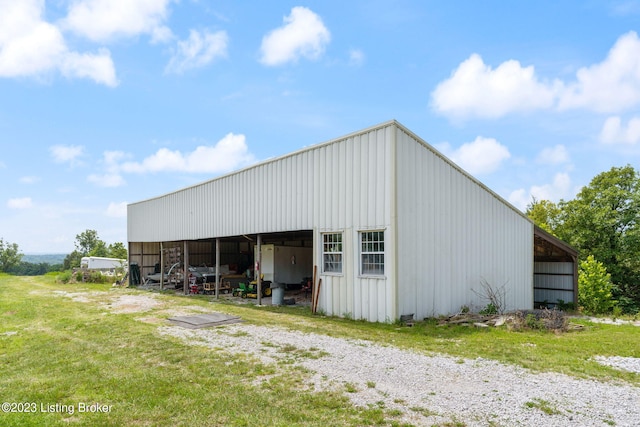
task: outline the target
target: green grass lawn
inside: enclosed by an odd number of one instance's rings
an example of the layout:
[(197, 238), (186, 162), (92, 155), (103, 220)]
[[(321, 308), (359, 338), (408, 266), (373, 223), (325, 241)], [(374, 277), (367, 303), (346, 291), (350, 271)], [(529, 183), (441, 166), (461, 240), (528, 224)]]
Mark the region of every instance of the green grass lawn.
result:
[[(145, 292), (102, 285), (66, 285), (55, 283), (53, 277), (17, 277), (0, 275), (0, 400), (36, 410), (30, 413), (0, 413), (0, 426), (126, 425), (133, 426), (324, 426), (395, 425), (394, 415), (380, 408), (360, 409), (350, 405), (346, 392), (312, 392), (305, 386), (308, 373), (294, 365), (278, 367), (216, 349), (188, 345), (176, 339), (158, 334), (158, 327), (169, 314), (159, 308), (145, 313), (118, 314), (111, 312), (102, 304), (115, 295)], [(583, 331), (558, 334), (543, 332), (512, 332), (499, 328), (484, 330), (465, 327), (439, 327), (433, 322), (419, 323), (412, 328), (391, 324), (377, 324), (312, 315), (307, 308), (285, 307), (259, 307), (211, 301), (211, 297), (200, 296), (188, 298), (165, 294), (155, 295), (167, 305), (174, 307), (198, 306), (241, 316), (248, 323), (294, 329), (339, 337), (358, 338), (425, 352), (445, 353), (457, 357), (482, 357), (519, 365), (535, 370), (552, 371), (602, 380), (618, 380), (640, 385), (640, 375), (620, 372), (589, 360), (595, 355), (640, 357), (640, 327), (615, 326), (583, 322)], [(56, 291), (76, 292), (99, 291), (86, 303), (57, 295)], [(143, 315), (158, 321), (139, 321)], [(253, 381), (267, 376), (268, 381)], [(100, 408), (104, 412), (86, 412)]]

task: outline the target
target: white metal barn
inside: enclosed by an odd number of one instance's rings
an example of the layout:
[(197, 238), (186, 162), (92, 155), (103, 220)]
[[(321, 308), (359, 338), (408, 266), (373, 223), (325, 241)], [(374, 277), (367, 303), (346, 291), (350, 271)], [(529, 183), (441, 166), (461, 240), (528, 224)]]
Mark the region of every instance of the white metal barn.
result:
[[(256, 241), (273, 248), (311, 248), (312, 261), (302, 269), (310, 277), (315, 266), (322, 281), (317, 308), (328, 314), (384, 322), (412, 314), (418, 319), (435, 315), (455, 313), (463, 306), (479, 310), (488, 304), (482, 297), (482, 281), (497, 288), (504, 286), (507, 309), (532, 309), (537, 303), (575, 302), (577, 294), (576, 251), (539, 229), (518, 210), (396, 121), (385, 123), (320, 144), (187, 188), (128, 206), (129, 262), (139, 264), (142, 276), (158, 271), (162, 248), (177, 247), (184, 252), (185, 266), (229, 266), (238, 273), (253, 265)], [(292, 266), (298, 262), (293, 254), (290, 259)], [(270, 280), (279, 282), (276, 273)]]

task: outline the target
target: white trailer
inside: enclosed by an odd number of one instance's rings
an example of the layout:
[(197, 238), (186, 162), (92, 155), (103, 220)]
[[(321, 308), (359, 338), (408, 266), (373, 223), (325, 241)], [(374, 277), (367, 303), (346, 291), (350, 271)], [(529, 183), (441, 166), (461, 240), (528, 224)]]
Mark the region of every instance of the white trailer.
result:
[(81, 257), (81, 268), (85, 269), (106, 271), (111, 270), (115, 270), (116, 268), (125, 267), (127, 262), (125, 259), (121, 259), (102, 257), (91, 256), (87, 257)]

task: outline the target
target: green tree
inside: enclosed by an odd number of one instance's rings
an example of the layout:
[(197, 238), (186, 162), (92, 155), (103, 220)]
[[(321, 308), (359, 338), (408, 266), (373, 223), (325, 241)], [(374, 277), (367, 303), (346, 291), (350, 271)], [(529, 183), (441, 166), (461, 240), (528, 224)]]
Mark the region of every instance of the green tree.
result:
[[(101, 241), (96, 230), (89, 230), (89, 229), (77, 235), (76, 234), (75, 246), (77, 251), (84, 256), (88, 255), (97, 248)], [(104, 242), (101, 243), (104, 245)]]
[(65, 270), (69, 270), (75, 268), (79, 268), (81, 264), (81, 259), (83, 256), (83, 254), (77, 250), (75, 250), (66, 256), (63, 262), (63, 269)]
[(99, 239), (95, 242), (94, 246), (88, 254), (89, 256), (104, 257), (108, 257), (109, 255), (109, 251), (107, 246), (105, 242)]
[(18, 245), (15, 243), (3, 242), (5, 241), (0, 237), (0, 271), (7, 272), (13, 268), (20, 264), (23, 254), (20, 253)]
[(582, 258), (592, 255), (604, 265), (610, 274), (616, 293), (615, 298), (626, 302), (622, 308), (626, 311), (637, 311), (640, 307), (640, 225), (637, 221), (640, 217), (640, 177), (633, 167), (628, 165), (624, 167), (615, 167), (594, 177), (588, 186), (583, 187), (574, 200), (559, 203), (561, 214), (555, 230), (557, 236), (579, 249)]
[(616, 303), (612, 296), (613, 285), (611, 281), (611, 276), (607, 271), (604, 265), (596, 260), (592, 255), (589, 255), (586, 260), (580, 262), (579, 268), (578, 285), (579, 290), (578, 295), (579, 304), (587, 314), (604, 314), (608, 313), (615, 307)]
[(538, 200), (533, 198), (531, 203), (527, 207), (525, 213), (537, 226), (550, 233), (555, 235), (555, 231), (559, 223), (561, 211), (558, 205), (548, 200)]
[(119, 242), (115, 242), (117, 243), (110, 244), (108, 248), (109, 257), (121, 259), (127, 259), (128, 257), (128, 252), (123, 243)]

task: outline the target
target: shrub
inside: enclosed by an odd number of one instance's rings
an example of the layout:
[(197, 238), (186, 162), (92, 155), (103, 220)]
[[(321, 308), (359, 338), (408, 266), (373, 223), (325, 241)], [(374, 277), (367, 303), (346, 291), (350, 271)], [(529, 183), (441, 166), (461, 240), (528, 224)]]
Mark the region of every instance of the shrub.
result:
[(109, 279), (108, 277), (104, 276), (101, 272), (97, 271), (91, 271), (86, 281), (90, 282), (91, 283), (106, 283)]
[(585, 260), (580, 262), (579, 269), (578, 284), (579, 288), (578, 293), (578, 297), (579, 305), (583, 308), (586, 313), (595, 314), (603, 314), (608, 313), (615, 307), (616, 302), (612, 297), (612, 291), (613, 287), (610, 274), (607, 271), (605, 266), (591, 255)]
[(489, 303), (488, 305), (479, 312), (479, 314), (484, 315), (492, 315), (500, 313), (496, 306), (492, 303)]
[(558, 299), (556, 304), (556, 308), (559, 310), (567, 312), (568, 311), (575, 311), (576, 309), (576, 304), (573, 302), (566, 302), (562, 299)]
[(62, 283), (66, 284), (70, 282), (72, 278), (72, 273), (69, 271), (65, 271), (57, 275), (56, 280)]

